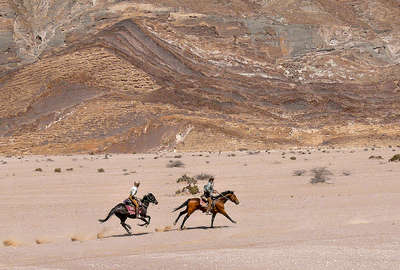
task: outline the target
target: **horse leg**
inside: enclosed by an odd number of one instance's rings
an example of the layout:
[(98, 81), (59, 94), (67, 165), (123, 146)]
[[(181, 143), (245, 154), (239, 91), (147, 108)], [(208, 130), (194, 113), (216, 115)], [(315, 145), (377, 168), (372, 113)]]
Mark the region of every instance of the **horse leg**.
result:
[(147, 224), (148, 222), (148, 226), (150, 224), (151, 218), (150, 216), (146, 216), (148, 219)]
[(216, 214), (217, 213), (213, 213), (212, 215), (211, 222), (211, 228), (215, 227), (213, 225)]
[(180, 213), (176, 219), (173, 224), (176, 225), (176, 224), (180, 218), (180, 217), (186, 213), (187, 213), (187, 209), (185, 209), (185, 210), (180, 212)]
[(181, 230), (183, 230), (184, 225), (187, 220), (190, 216), (196, 209), (194, 210), (190, 210), (189, 208), (189, 210), (186, 216), (185, 216), (183, 221), (180, 227)]
[(235, 221), (228, 215), (224, 209), (219, 209), (219, 212), (222, 214), (233, 223), (236, 223), (236, 221)]
[(120, 223), (122, 227), (126, 230), (128, 234), (132, 234), (131, 233), (129, 229), (131, 229), (130, 225), (125, 223), (125, 222), (127, 218), (126, 216), (118, 215), (116, 216), (119, 218), (120, 218), (121, 223)]
[(144, 223), (142, 224), (138, 224), (138, 226), (142, 226), (146, 225), (146, 228), (149, 224), (149, 222), (144, 218), (146, 217), (139, 217), (138, 219), (142, 220)]

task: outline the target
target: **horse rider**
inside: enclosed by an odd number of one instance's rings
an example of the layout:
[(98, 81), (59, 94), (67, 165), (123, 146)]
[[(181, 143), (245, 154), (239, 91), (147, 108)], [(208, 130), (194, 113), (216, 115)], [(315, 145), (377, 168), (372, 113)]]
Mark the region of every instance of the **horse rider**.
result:
[(140, 186), (140, 182), (136, 182), (135, 180), (134, 184), (129, 193), (129, 199), (131, 203), (135, 206), (135, 210), (136, 216), (139, 216), (139, 208), (138, 197), (137, 199), (136, 195), (138, 191), (138, 187)]
[(201, 198), (203, 201), (207, 201), (208, 203), (207, 207), (206, 214), (210, 214), (211, 209), (212, 205), (212, 194), (217, 192), (218, 191), (214, 190), (214, 177), (210, 177), (207, 184), (205, 185), (204, 186), (204, 192)]

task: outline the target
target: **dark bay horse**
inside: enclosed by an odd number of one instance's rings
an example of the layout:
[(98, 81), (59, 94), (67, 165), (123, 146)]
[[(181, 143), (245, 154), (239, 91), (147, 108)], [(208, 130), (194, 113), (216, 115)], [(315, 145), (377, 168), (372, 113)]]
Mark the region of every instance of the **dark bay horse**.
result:
[[(211, 211), (212, 215), (211, 220), (211, 228), (213, 228), (213, 225), (216, 214), (220, 213), (230, 220), (232, 223), (236, 223), (226, 212), (224, 208), (224, 204), (229, 200), (233, 202), (237, 205), (240, 203), (233, 191), (225, 191), (215, 197), (215, 201), (214, 203), (215, 207)], [(192, 213), (197, 210), (201, 210), (202, 212), (206, 212), (206, 208), (200, 204), (200, 198), (191, 198), (186, 201), (180, 206), (174, 209), (173, 212), (174, 212), (186, 206), (186, 209), (180, 212), (179, 215), (174, 222), (175, 226), (179, 219), (182, 215), (186, 214), (182, 223), (180, 227), (182, 230), (185, 223)]]
[(150, 223), (151, 217), (147, 215), (147, 209), (150, 203), (154, 203), (157, 206), (158, 202), (154, 195), (151, 193), (146, 194), (141, 200), (141, 204), (139, 210), (140, 214), (139, 216), (135, 215), (130, 215), (124, 203), (120, 203), (115, 206), (115, 207), (111, 209), (108, 215), (105, 219), (98, 219), (101, 223), (105, 222), (114, 214), (120, 219), (121, 223), (120, 223), (122, 227), (126, 230), (128, 234), (132, 234), (131, 233), (130, 231), (131, 227), (130, 225), (125, 223), (126, 219), (129, 218), (135, 219), (136, 218), (141, 220), (145, 222), (142, 224), (137, 224), (140, 226), (149, 225)]

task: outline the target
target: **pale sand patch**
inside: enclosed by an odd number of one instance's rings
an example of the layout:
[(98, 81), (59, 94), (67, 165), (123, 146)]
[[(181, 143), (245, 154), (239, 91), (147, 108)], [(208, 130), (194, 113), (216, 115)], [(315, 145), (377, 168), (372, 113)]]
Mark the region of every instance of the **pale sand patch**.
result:
[(352, 225), (359, 224), (366, 224), (371, 223), (371, 221), (363, 218), (355, 218), (351, 219), (348, 223), (349, 224), (354, 224)]

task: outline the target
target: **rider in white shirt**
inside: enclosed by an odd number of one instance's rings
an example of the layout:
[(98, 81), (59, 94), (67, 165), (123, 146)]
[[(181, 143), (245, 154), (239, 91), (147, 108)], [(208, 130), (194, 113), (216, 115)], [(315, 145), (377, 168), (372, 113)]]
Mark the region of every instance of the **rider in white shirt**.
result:
[(134, 182), (134, 186), (131, 189), (129, 193), (131, 193), (130, 194), (129, 198), (131, 202), (135, 205), (135, 210), (136, 216), (139, 216), (139, 205), (138, 200), (136, 196), (137, 192), (138, 192), (138, 188), (140, 184), (140, 182)]

